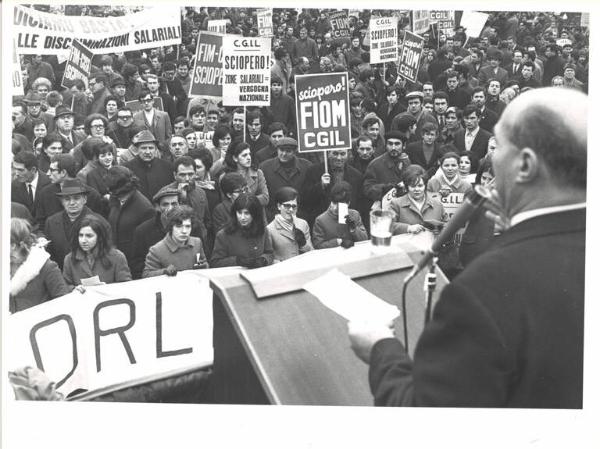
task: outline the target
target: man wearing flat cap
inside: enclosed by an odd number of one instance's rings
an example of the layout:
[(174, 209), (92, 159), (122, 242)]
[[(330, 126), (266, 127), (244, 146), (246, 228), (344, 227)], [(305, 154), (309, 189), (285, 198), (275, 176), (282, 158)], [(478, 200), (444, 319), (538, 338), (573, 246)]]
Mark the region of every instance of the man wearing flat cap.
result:
[(275, 193), (282, 187), (292, 187), (299, 192), (305, 180), (307, 172), (312, 163), (304, 158), (297, 157), (298, 142), (294, 139), (289, 137), (284, 137), (276, 142), (275, 145), (277, 152), (277, 156), (262, 162), (259, 168), (263, 171), (269, 192), (269, 196), (270, 200), (267, 206), (267, 217), (269, 221), (277, 214), (275, 197)]
[(150, 247), (162, 240), (166, 234), (166, 215), (172, 208), (181, 204), (180, 192), (176, 187), (166, 186), (158, 191), (152, 198), (152, 202), (156, 211), (154, 216), (148, 219), (137, 226), (133, 234), (132, 256), (130, 267), (133, 279), (140, 279), (144, 267), (145, 259)]
[(74, 126), (74, 114), (72, 110), (66, 106), (61, 105), (56, 108), (54, 120), (55, 120), (55, 129), (61, 137), (63, 152), (68, 152), (86, 138), (85, 133), (73, 130)]
[(425, 110), (423, 107), (424, 94), (420, 91), (414, 91), (406, 94), (405, 98), (407, 103), (407, 111), (396, 115), (392, 120), (391, 129), (396, 131), (400, 128), (398, 122), (402, 116), (411, 115), (417, 120), (417, 128), (415, 134), (417, 140), (422, 139), (422, 127), (427, 122), (431, 122), (437, 126), (437, 121), (434, 115), (430, 112)]
[(46, 219), (44, 227), (44, 235), (50, 242), (47, 247), (52, 259), (62, 268), (65, 256), (71, 251), (71, 244), (73, 236), (73, 232), (82, 218), (88, 215), (94, 216), (109, 228), (108, 222), (100, 215), (90, 210), (86, 205), (88, 193), (88, 187), (83, 184), (79, 179), (67, 179), (62, 183), (61, 190), (56, 193), (64, 209), (51, 215)]
[(137, 151), (137, 154), (135, 158), (125, 163), (124, 166), (130, 169), (137, 177), (140, 183), (139, 188), (140, 192), (150, 200), (159, 189), (170, 183), (174, 180), (172, 168), (169, 162), (158, 157), (158, 142), (150, 131), (143, 130), (134, 136), (133, 141)]

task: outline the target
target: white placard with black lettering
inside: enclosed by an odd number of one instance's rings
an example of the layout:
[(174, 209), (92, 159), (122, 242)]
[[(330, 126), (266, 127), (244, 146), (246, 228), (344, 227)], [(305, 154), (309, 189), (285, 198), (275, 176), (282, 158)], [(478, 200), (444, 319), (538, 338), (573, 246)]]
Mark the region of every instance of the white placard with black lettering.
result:
[(255, 37), (242, 37), (238, 35), (224, 35), (223, 40), (223, 104), (227, 106), (270, 106), (271, 39), (267, 38)]

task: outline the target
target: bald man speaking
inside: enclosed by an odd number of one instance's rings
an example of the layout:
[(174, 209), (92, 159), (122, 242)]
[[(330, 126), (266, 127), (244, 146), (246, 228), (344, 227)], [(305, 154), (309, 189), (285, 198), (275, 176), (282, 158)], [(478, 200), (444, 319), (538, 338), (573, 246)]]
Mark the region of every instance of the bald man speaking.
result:
[(413, 361), (389, 326), (364, 323), (349, 323), (350, 340), (355, 353), (369, 365), (369, 381), (376, 405), (401, 406), (498, 407), (531, 408), (582, 408), (583, 379), (584, 272), (586, 216), (587, 96), (571, 89), (543, 88), (524, 93), (508, 105), (495, 129), (498, 146), (493, 158), (496, 180), (495, 198), (510, 225), (489, 250), (478, 257), (442, 291), (431, 321), (426, 326), (417, 344)]

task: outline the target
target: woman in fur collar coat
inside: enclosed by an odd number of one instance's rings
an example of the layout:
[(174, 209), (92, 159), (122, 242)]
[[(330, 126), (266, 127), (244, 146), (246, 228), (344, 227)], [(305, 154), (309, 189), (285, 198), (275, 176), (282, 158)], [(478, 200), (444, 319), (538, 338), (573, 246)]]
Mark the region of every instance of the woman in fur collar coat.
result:
[(63, 278), (60, 270), (55, 262), (50, 260), (50, 256), (41, 245), (36, 242), (36, 238), (31, 233), (31, 226), (26, 220), (18, 218), (11, 218), (10, 277), (11, 275), (9, 305), (11, 313), (18, 312), (66, 294), (70, 291)]

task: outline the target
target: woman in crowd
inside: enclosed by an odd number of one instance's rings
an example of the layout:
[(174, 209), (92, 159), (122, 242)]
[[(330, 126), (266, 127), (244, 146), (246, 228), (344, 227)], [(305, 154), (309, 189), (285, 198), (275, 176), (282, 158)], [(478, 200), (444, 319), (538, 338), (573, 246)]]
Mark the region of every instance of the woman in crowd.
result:
[[(485, 216), (486, 209), (483, 207), (474, 212), (462, 236), (459, 252), (460, 261), (464, 267), (471, 262), (474, 258), (486, 250), (491, 244), (493, 240), (495, 229), (494, 222)], [(476, 178), (475, 183), (489, 189), (493, 188), (495, 184), (495, 178), (491, 158), (484, 160), (480, 166)]]
[(69, 289), (65, 282), (57, 265), (54, 261), (50, 260), (50, 256), (41, 245), (38, 245), (36, 236), (32, 234), (31, 224), (27, 220), (20, 218), (12, 218), (10, 232), (10, 285), (9, 308), (11, 313), (18, 312), (69, 293)]
[(197, 188), (201, 188), (203, 189), (208, 201), (208, 207), (211, 214), (214, 208), (220, 201), (220, 196), (215, 182), (210, 173), (211, 168), (213, 164), (213, 158), (211, 152), (206, 149), (197, 149), (189, 152), (188, 155), (194, 160), (195, 168), (195, 174), (194, 181)]
[(213, 159), (213, 164), (210, 170), (210, 174), (213, 179), (218, 179), (223, 170), (225, 157), (232, 141), (232, 137), (230, 128), (226, 126), (218, 126), (214, 132), (212, 140), (214, 148), (211, 152)]
[(48, 129), (46, 123), (43, 119), (39, 118), (34, 118), (33, 120), (32, 118), (32, 123), (34, 138), (44, 138), (48, 133)]
[(269, 195), (265, 177), (261, 169), (255, 168), (252, 162), (252, 156), (249, 144), (241, 142), (228, 149), (224, 162), (225, 161), (224, 172), (237, 172), (243, 175), (246, 180), (248, 192), (256, 196), (263, 208), (269, 203)]
[(304, 220), (296, 216), (298, 208), (298, 194), (297, 190), (291, 187), (281, 187), (275, 194), (275, 199), (279, 213), (275, 217), (271, 223), (267, 226), (271, 239), (274, 252), (274, 259), (276, 263), (309, 251), (313, 250), (308, 223)]
[(108, 122), (116, 122), (117, 118), (117, 114), (119, 107), (119, 101), (115, 96), (110, 95), (105, 98), (104, 103), (104, 114), (108, 120)]
[(564, 85), (564, 77), (559, 75), (555, 76), (551, 79), (551, 87), (563, 87)]
[(162, 240), (151, 247), (146, 257), (145, 265), (142, 277), (150, 277), (162, 275), (174, 276), (179, 271), (193, 269), (208, 268), (208, 266), (201, 238), (191, 236), (194, 217), (194, 212), (192, 208), (186, 205), (178, 205), (167, 212), (166, 235)]
[(469, 192), (472, 188), (470, 183), (462, 179), (459, 174), (459, 161), (460, 159), (457, 153), (451, 151), (444, 154), (440, 158), (441, 176), (434, 176), (427, 182), (427, 191), (433, 193), (440, 193), (443, 197), (450, 193), (464, 193)]
[(43, 173), (48, 174), (52, 156), (62, 154), (63, 150), (62, 144), (62, 140), (61, 136), (57, 133), (51, 133), (43, 138), (42, 143), (41, 151), (38, 157), (38, 170)]
[(74, 230), (71, 245), (71, 252), (65, 256), (63, 268), (63, 276), (67, 284), (72, 287), (80, 287), (83, 280), (97, 277), (97, 282), (106, 283), (124, 282), (132, 279), (125, 255), (113, 246), (110, 235), (110, 229), (96, 217), (89, 215), (81, 220)]
[(108, 179), (108, 171), (115, 163), (114, 148), (112, 144), (102, 141), (97, 144), (92, 146), (93, 158), (97, 166), (88, 173), (86, 177), (86, 184), (98, 191), (103, 198), (108, 201), (110, 195), (107, 181)]
[(230, 221), (228, 225), (217, 233), (211, 261), (211, 267), (234, 266), (238, 265), (250, 268), (256, 268), (273, 264), (273, 249), (265, 225), (263, 208), (255, 195), (242, 193), (233, 202)]
[(410, 165), (404, 172), (402, 180), (408, 191), (407, 195), (395, 198), (391, 202), (391, 209), (395, 216), (392, 228), (393, 234), (411, 233), (416, 234), (431, 228), (431, 224), (441, 224), (443, 220), (444, 210), (440, 201), (436, 198), (428, 194), (425, 187), (427, 182), (425, 169), (418, 165)]
[(471, 185), (475, 183), (476, 173), (472, 173), (472, 168), (474, 164), (472, 162), (471, 155), (465, 152), (459, 154), (459, 174), (460, 178), (466, 181)]
[[(327, 210), (316, 218), (313, 228), (313, 244), (316, 249), (327, 248), (331, 248), (341, 246), (345, 248), (353, 246), (355, 242), (366, 240), (368, 239), (368, 234), (362, 222), (359, 212), (349, 208), (350, 202), (352, 195), (352, 189), (349, 183), (345, 181), (341, 181), (333, 185), (329, 194), (330, 204)], [(345, 223), (340, 224), (338, 219), (340, 204), (344, 204), (348, 207), (348, 211), (344, 218)]]

